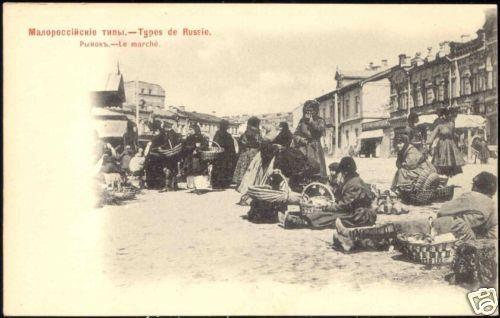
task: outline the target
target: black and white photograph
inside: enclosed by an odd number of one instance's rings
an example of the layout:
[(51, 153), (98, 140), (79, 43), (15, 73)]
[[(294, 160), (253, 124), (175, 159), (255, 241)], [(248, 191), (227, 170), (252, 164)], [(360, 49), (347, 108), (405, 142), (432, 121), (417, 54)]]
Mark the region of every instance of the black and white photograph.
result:
[(4, 66), (4, 315), (498, 315), (498, 82), (497, 5), (490, 4), (52, 4), (4, 3)]

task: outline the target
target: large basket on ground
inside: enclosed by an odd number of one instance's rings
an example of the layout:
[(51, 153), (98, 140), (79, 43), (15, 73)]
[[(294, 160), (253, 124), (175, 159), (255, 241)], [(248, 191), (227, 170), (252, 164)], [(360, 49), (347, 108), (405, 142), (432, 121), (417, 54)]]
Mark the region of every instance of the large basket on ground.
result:
[[(320, 200), (324, 202), (334, 202), (334, 196), (332, 192), (329, 187), (321, 183), (313, 182), (308, 185), (303, 189), (302, 196), (304, 199), (300, 204), (300, 210), (302, 214), (307, 214), (321, 212), (323, 211), (323, 205), (318, 201)], [(315, 191), (316, 190), (318, 195), (312, 195), (315, 193), (310, 191)]]
[(397, 235), (397, 241), (399, 250), (411, 261), (427, 265), (437, 265), (452, 263), (456, 246), (458, 241), (456, 240), (437, 243), (429, 243), (425, 242), (419, 243), (411, 242), (403, 235)]
[(407, 191), (401, 189), (400, 194), (400, 198), (402, 202), (406, 204), (417, 205), (426, 205), (431, 204), (435, 202), (443, 202), (451, 200), (453, 198), (455, 186), (447, 186), (432, 190), (428, 190), (416, 191), (415, 190)]
[[(250, 186), (247, 191), (247, 195), (251, 197), (252, 199), (264, 201), (274, 203), (286, 203), (288, 199), (289, 195), (289, 188), (288, 183), (284, 175), (280, 172), (274, 172), (270, 175), (278, 175), (283, 180), (284, 184), (283, 190), (278, 190), (272, 189), (270, 185), (264, 184), (266, 185), (258, 185)], [(270, 176), (269, 175), (264, 182), (266, 184)]]
[(224, 152), (224, 150), (219, 144), (214, 141), (209, 141), (211, 145), (210, 145), (208, 150), (199, 150), (200, 155), (201, 159), (206, 160), (212, 160), (217, 159), (217, 158), (220, 154)]

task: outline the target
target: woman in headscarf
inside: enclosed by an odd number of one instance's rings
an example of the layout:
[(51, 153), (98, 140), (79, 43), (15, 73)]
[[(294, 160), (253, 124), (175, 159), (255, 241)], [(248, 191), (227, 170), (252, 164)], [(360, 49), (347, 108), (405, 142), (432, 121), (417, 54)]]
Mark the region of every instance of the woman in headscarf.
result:
[(261, 145), (259, 148), (259, 152), (255, 155), (247, 169), (237, 190), (239, 192), (242, 194), (242, 199), (239, 204), (245, 204), (247, 197), (245, 196), (249, 186), (256, 185), (263, 185), (268, 177), (274, 169), (275, 148), (270, 141), (266, 140), (261, 143)]
[(212, 188), (217, 189), (223, 189), (229, 187), (231, 183), (236, 161), (236, 153), (232, 136), (227, 131), (229, 127), (229, 122), (226, 120), (222, 120), (220, 124), (219, 128), (214, 137), (215, 142), (225, 150), (214, 162), (213, 165), (211, 178)]
[(203, 179), (207, 172), (208, 165), (206, 161), (201, 158), (199, 150), (203, 150), (208, 149), (208, 140), (201, 132), (200, 127), (196, 124), (192, 124), (190, 127), (188, 136), (185, 141), (183, 147), (183, 154), (185, 158), (184, 163), (184, 172), (187, 178), (187, 184), (188, 188), (194, 188), (194, 193), (199, 193), (199, 189), (203, 187)]
[(448, 108), (443, 108), (438, 110), (439, 120), (436, 120), (436, 126), (430, 136), (428, 141), (428, 145), (431, 146), (436, 138), (437, 142), (433, 155), (432, 163), (439, 173), (450, 177), (462, 173), (462, 166), (465, 165), (465, 161), (454, 140), (455, 134), (454, 136), (455, 123)]
[(424, 142), (423, 135), (421, 130), (417, 128), (416, 124), (419, 122), (419, 116), (415, 112), (411, 111), (407, 119), (407, 125), (402, 132), (402, 133), (406, 134), (409, 138), (410, 143), (416, 148), (421, 151), (423, 150)]
[(314, 100), (309, 100), (305, 102), (303, 109), (303, 116), (299, 122), (293, 137), (295, 147), (299, 149), (307, 158), (310, 165), (314, 167), (316, 174), (319, 174), (321, 178), (327, 178), (327, 172), (324, 154), (321, 142), (321, 138), (325, 132), (325, 121), (318, 115), (319, 111), (319, 103)]
[(258, 152), (262, 139), (259, 126), (260, 126), (260, 120), (256, 117), (250, 117), (247, 122), (246, 131), (241, 135), (240, 140), (239, 151), (240, 153), (233, 177), (233, 183), (234, 181), (238, 187), (249, 165), (254, 157)]
[(293, 135), (289, 129), (289, 126), (287, 122), (280, 122), (279, 127), (280, 131), (278, 135), (274, 139), (272, 143), (276, 145), (280, 145), (277, 147), (281, 149), (284, 148), (289, 148), (291, 144), (293, 137)]
[(415, 185), (418, 178), (421, 177), (428, 177), (431, 173), (435, 173), (436, 169), (427, 160), (427, 156), (423, 154), (410, 142), (410, 138), (405, 134), (401, 134), (396, 136), (394, 141), (395, 147), (398, 151), (396, 163), (397, 171), (393, 179), (391, 190), (397, 192), (401, 188), (407, 187)]
[(372, 203), (375, 197), (370, 188), (361, 178), (357, 172), (357, 168), (353, 157), (343, 157), (340, 162), (337, 169), (341, 175), (340, 176), (341, 180), (339, 189), (336, 192), (336, 201), (323, 207), (324, 212), (316, 213), (312, 213), (305, 216), (314, 228), (318, 228), (333, 227), (336, 219), (341, 219), (344, 226), (351, 227), (370, 226), (375, 223), (377, 216), (376, 212), (372, 208)]

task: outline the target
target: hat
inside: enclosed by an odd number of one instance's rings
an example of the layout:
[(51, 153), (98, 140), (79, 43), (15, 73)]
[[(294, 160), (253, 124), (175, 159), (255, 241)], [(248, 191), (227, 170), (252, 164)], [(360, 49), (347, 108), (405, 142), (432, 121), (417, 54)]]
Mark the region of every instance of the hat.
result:
[(401, 142), (406, 144), (409, 143), (409, 138), (407, 134), (401, 133), (397, 135), (396, 135), (394, 139), (394, 143), (396, 144)]
[(258, 128), (260, 124), (260, 119), (254, 116), (253, 116), (249, 118), (247, 122), (247, 126), (251, 126), (257, 128)]
[(339, 164), (338, 162), (334, 162), (330, 164), (329, 165), (328, 167), (330, 171), (337, 172), (339, 171)]
[(355, 162), (353, 158), (349, 156), (342, 158), (339, 164), (338, 170), (339, 172), (348, 173), (352, 173), (356, 172), (357, 168)]
[(485, 171), (484, 171), (476, 175), (473, 179), (473, 184), (477, 189), (480, 192), (487, 195), (494, 195), (497, 190), (498, 177), (493, 174)]
[(304, 103), (303, 111), (305, 112), (308, 111), (312, 111), (316, 113), (319, 111), (319, 103), (315, 100), (309, 100)]

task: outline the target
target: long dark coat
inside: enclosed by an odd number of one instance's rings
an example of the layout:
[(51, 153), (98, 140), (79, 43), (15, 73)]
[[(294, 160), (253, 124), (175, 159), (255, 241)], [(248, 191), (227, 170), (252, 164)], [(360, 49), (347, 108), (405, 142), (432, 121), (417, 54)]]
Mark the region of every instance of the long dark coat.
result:
[(327, 172), (325, 158), (323, 149), (321, 143), (321, 138), (325, 132), (325, 123), (323, 119), (319, 117), (316, 117), (310, 121), (307, 121), (303, 118), (300, 120), (293, 137), (295, 147), (299, 149), (307, 158), (309, 163), (321, 177), (327, 177)]
[(211, 181), (213, 188), (226, 188), (231, 184), (234, 171), (237, 159), (234, 143), (232, 136), (226, 131), (218, 130), (214, 137), (214, 141), (221, 146), (225, 151), (214, 161), (212, 170)]
[[(208, 163), (202, 159), (198, 151), (204, 149), (208, 149), (208, 140), (200, 133), (194, 134), (187, 137), (184, 143), (183, 150), (184, 158), (184, 172), (186, 176), (196, 176), (203, 175), (207, 172)], [(196, 147), (196, 143), (200, 143), (200, 147)]]

